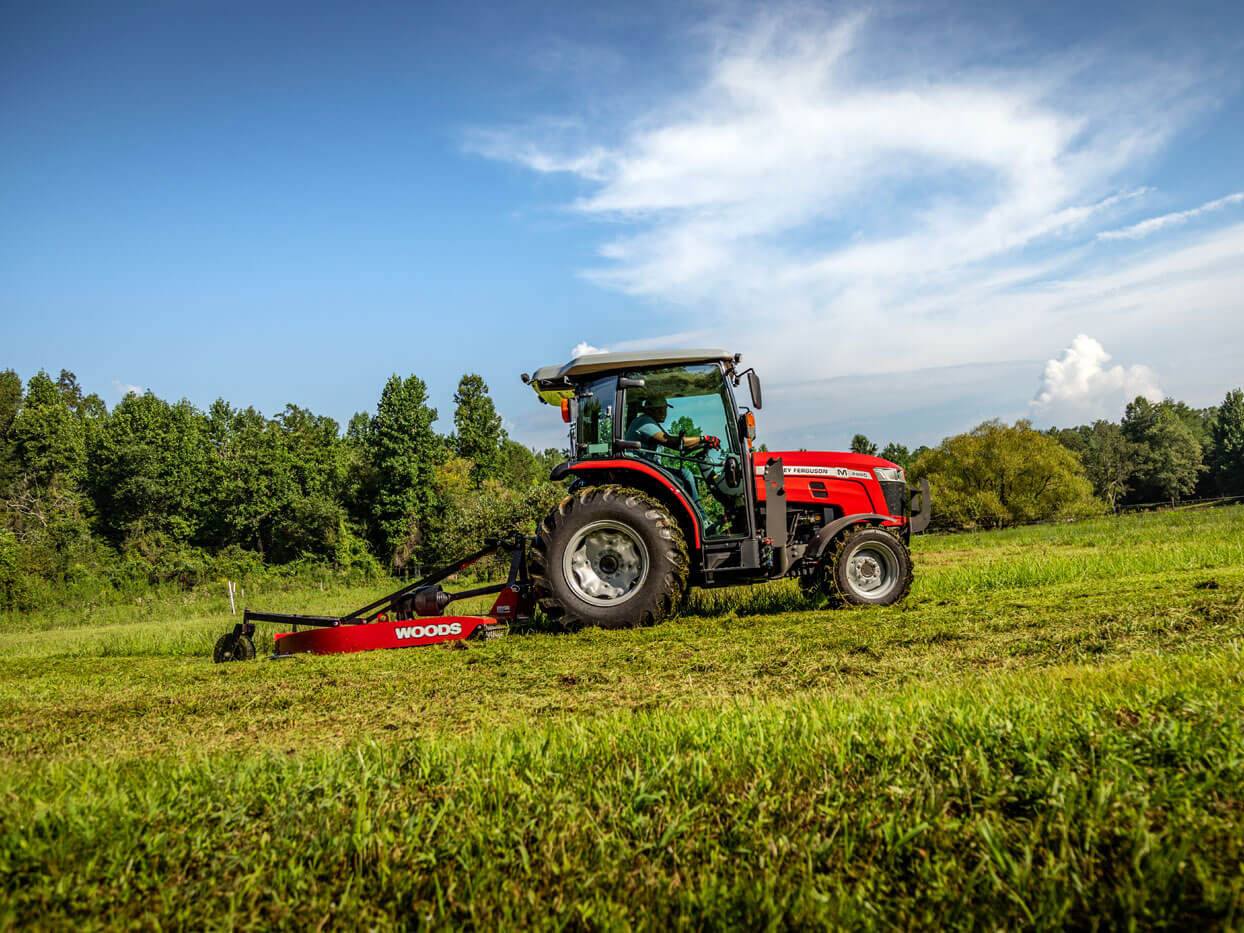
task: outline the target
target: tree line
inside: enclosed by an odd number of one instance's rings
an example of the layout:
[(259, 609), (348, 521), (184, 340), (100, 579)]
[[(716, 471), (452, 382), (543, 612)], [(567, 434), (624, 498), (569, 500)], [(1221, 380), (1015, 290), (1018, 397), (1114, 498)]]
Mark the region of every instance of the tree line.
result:
[[(90, 601), (154, 583), (194, 584), (202, 580), (314, 565), (362, 575), (406, 574), (453, 559), (508, 529), (529, 530), (565, 490), (547, 478), (566, 453), (553, 449), (536, 452), (508, 437), (483, 378), (464, 374), (454, 396), (453, 429), (442, 435), (421, 378), (392, 376), (384, 385), (374, 413), (356, 413), (343, 432), (334, 420), (292, 404), (273, 417), (219, 400), (203, 411), (185, 400), (170, 402), (150, 393), (130, 394), (110, 410), (98, 395), (85, 393), (72, 372), (38, 373), (25, 382), (10, 369), (0, 373), (0, 607), (35, 608), (54, 598)], [(1235, 388), (1216, 408), (1197, 409), (1175, 400), (1131, 402), (1120, 420), (1038, 432), (1029, 422), (988, 421), (933, 448), (889, 444), (880, 451), (865, 435), (855, 435), (851, 450), (885, 457), (906, 467), (911, 478), (927, 477), (935, 491), (934, 521), (942, 528), (990, 527), (1095, 514), (1133, 504), (1244, 493), (1244, 391)]]
[(164, 582), (192, 585), (204, 579), (314, 563), (358, 574), (405, 573), (452, 559), (511, 527), (529, 529), (564, 491), (547, 477), (564, 453), (553, 449), (536, 452), (508, 437), (482, 377), (463, 375), (454, 397), (453, 431), (439, 434), (424, 382), (415, 376), (389, 378), (373, 413), (355, 414), (343, 433), (335, 420), (291, 404), (274, 417), (218, 399), (205, 412), (187, 401), (169, 402), (152, 393), (130, 394), (110, 410), (98, 395), (85, 393), (72, 372), (34, 374), (25, 385), (13, 370), (0, 371), (0, 607), (33, 608), (69, 588), (92, 600), (118, 590)]
[(1170, 398), (1156, 403), (1139, 396), (1127, 405), (1121, 421), (1096, 420), (1090, 424), (1039, 431), (1023, 419), (1011, 425), (989, 420), (969, 432), (948, 438), (935, 448), (920, 447), (912, 451), (894, 442), (879, 450), (865, 435), (857, 434), (850, 445), (853, 452), (878, 455), (904, 466), (912, 478), (927, 477), (934, 488), (934, 522), (944, 528), (1000, 527), (1012, 524), (1098, 514), (1130, 506), (1223, 496), (1244, 496), (1244, 390), (1229, 390), (1219, 406), (1199, 409)]

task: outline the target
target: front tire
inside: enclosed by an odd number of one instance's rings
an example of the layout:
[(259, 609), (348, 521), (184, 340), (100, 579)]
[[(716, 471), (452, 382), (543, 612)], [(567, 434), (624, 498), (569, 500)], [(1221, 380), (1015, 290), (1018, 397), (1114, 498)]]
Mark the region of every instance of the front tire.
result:
[(908, 596), (913, 578), (913, 569), (909, 550), (898, 537), (878, 527), (857, 527), (834, 541), (823, 563), (822, 586), (832, 606), (893, 605)]
[(636, 490), (620, 485), (587, 486), (566, 497), (542, 523), (531, 552), (530, 571), (540, 605), (545, 614), (571, 629), (584, 625), (615, 629), (658, 624), (672, 612), (686, 590), (689, 565), (685, 540), (676, 521), (660, 502)]

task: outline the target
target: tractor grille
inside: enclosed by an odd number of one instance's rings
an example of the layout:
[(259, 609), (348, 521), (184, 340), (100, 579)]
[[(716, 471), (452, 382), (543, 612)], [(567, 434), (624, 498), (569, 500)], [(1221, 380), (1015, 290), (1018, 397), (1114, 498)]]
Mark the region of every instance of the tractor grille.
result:
[(910, 492), (906, 482), (882, 481), (881, 485), (889, 514), (893, 516), (904, 516), (908, 514), (910, 503)]

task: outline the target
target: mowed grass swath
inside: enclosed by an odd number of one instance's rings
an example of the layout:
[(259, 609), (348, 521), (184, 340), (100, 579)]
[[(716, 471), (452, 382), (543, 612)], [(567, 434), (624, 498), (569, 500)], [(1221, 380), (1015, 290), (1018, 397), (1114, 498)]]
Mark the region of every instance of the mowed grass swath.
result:
[[(458, 651), (432, 649), (214, 666), (205, 657), (227, 617), (219, 594), (111, 613), (105, 625), (51, 626), (50, 618), (5, 618), (0, 636), (0, 923), (197, 925), (624, 924), (1079, 925), (1241, 925), (1244, 892), (1244, 508), (1224, 508), (916, 540), (917, 581), (908, 602), (889, 608), (829, 613), (805, 602), (794, 584), (697, 593), (681, 618), (649, 630), (515, 637)], [(290, 609), (327, 610), (356, 603), (359, 592), (287, 592)]]

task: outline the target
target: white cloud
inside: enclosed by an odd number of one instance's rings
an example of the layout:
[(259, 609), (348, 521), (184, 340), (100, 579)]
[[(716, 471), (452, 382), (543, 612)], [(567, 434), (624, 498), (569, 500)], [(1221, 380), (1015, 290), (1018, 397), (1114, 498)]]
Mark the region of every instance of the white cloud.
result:
[[(1147, 333), (1166, 335), (1150, 363), (1203, 335), (1222, 348), (1244, 343), (1244, 226), (1214, 231), (1193, 244), (1172, 244), (1159, 253), (1101, 254), (1094, 235), (1136, 209), (1152, 191), (1142, 185), (1144, 166), (1205, 103), (1197, 73), (1166, 63), (1157, 71), (1076, 55), (973, 67), (971, 42), (918, 45), (920, 30), (897, 29), (893, 16), (832, 20), (790, 11), (760, 16), (738, 28), (708, 26), (699, 80), (670, 90), (625, 124), (590, 128), (571, 118), (572, 132), (493, 135), (487, 154), (542, 172), (569, 173), (584, 185), (569, 211), (602, 222), (601, 264), (585, 273), (593, 282), (647, 299), (676, 319), (667, 330), (708, 335), (696, 342), (742, 350), (774, 386), (833, 377), (864, 377), (1044, 356), (1083, 330), (1120, 352), (1135, 352)], [(796, 393), (790, 399), (794, 423), (812, 424), (820, 415), (815, 404)], [(618, 333), (613, 343), (645, 343), (644, 333)], [(880, 409), (865, 393), (854, 401), (862, 413)], [(1135, 367), (1113, 367), (1133, 382)], [(1041, 376), (1035, 363), (1026, 384)]]
[(1080, 333), (1058, 359), (1050, 359), (1045, 366), (1042, 385), (1032, 403), (1034, 410), (1043, 414), (1056, 410), (1064, 414), (1079, 412), (1090, 414), (1106, 414), (1116, 419), (1125, 402), (1140, 395), (1157, 402), (1163, 397), (1154, 372), (1146, 366), (1138, 364), (1126, 367), (1121, 365), (1107, 366), (1112, 357), (1098, 340)]
[(598, 354), (608, 352), (607, 348), (598, 348), (585, 341), (582, 341), (575, 345), (571, 352), (571, 360), (583, 356)]
[(137, 385), (125, 383), (119, 380), (113, 379), (112, 384), (114, 391), (119, 397), (124, 398), (132, 394), (142, 396), (146, 390), (142, 387)]
[(1101, 232), (1096, 237), (1102, 240), (1141, 239), (1168, 227), (1181, 225), (1197, 217), (1237, 204), (1244, 203), (1244, 192), (1237, 192), (1206, 203), (1196, 208), (1178, 212), (1169, 213), (1151, 218), (1120, 229)]

